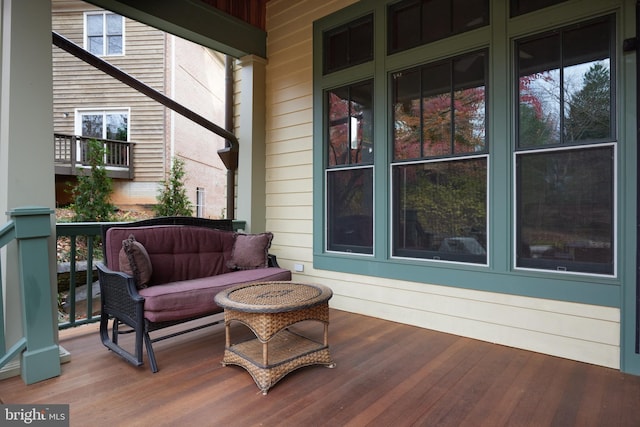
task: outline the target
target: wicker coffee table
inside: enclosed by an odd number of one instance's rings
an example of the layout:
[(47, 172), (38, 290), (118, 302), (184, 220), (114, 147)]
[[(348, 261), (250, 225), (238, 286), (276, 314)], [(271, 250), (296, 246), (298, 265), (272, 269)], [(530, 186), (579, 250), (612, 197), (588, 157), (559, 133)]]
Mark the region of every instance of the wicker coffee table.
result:
[[(234, 364), (245, 368), (251, 375), (259, 388), (265, 396), (272, 386), (290, 372), (304, 366), (319, 364), (333, 368), (335, 365), (330, 356), (328, 345), (329, 310), (328, 301), (332, 296), (332, 291), (327, 286), (287, 282), (259, 282), (240, 285), (221, 292), (215, 296), (216, 303), (224, 309), (226, 341), (222, 365)], [(324, 324), (323, 342), (317, 342), (288, 329), (290, 325), (307, 320), (318, 321)], [(248, 326), (257, 338), (235, 344), (231, 344), (230, 325), (235, 320)]]

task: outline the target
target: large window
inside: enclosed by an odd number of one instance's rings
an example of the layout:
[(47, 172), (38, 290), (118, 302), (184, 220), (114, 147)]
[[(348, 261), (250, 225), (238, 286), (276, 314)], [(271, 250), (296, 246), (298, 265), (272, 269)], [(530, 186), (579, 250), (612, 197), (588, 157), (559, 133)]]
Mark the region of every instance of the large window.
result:
[(327, 127), (327, 148), (326, 159), (327, 163), (326, 176), (327, 198), (327, 249), (331, 251), (342, 251), (369, 254), (373, 253), (373, 106), (373, 82), (367, 81), (360, 83), (346, 86), (328, 91), (326, 95)]
[(602, 295), (621, 282), (622, 256), (633, 244), (631, 239), (620, 239), (635, 213), (635, 206), (624, 198), (622, 189), (635, 190), (635, 120), (621, 113), (621, 108), (634, 102), (635, 92), (626, 90), (620, 82), (631, 82), (633, 55), (615, 51), (616, 44), (636, 28), (623, 17), (630, 0), (514, 0), (361, 0), (314, 22), (313, 101), (313, 209), (314, 267), (334, 271), (566, 300), (577, 296), (576, 286), (586, 291), (577, 297), (587, 303), (603, 304)]
[(398, 256), (482, 263), (486, 263), (487, 179), (487, 158), (477, 154), (486, 152), (486, 51), (479, 51), (425, 66), (394, 73), (392, 77), (393, 97), (393, 167), (392, 187), (393, 201), (393, 255)]
[(85, 14), (85, 49), (95, 55), (99, 56), (122, 55), (124, 52), (124, 21), (122, 16), (113, 13), (105, 12), (95, 12)]
[(613, 18), (607, 17), (528, 39), (520, 40), (516, 43), (518, 108), (516, 166), (517, 195), (516, 208), (516, 267), (610, 274), (614, 274), (614, 231), (615, 149), (612, 143), (615, 139), (614, 97), (612, 61), (613, 53)]

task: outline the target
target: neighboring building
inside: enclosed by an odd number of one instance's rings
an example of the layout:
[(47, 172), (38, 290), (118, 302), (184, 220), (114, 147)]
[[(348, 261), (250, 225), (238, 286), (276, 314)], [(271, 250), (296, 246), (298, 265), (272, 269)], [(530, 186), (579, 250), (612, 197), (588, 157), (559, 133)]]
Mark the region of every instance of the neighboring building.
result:
[[(120, 208), (147, 206), (155, 203), (159, 184), (165, 177), (174, 156), (184, 160), (186, 173), (185, 185), (196, 216), (215, 218), (225, 217), (226, 170), (216, 151), (224, 146), (224, 140), (197, 124), (79, 59), (53, 46), (53, 79), (54, 95), (53, 116), (55, 133), (76, 135), (132, 142), (132, 178), (114, 178), (113, 203)], [(224, 127), (225, 58), (222, 54), (119, 15), (78, 0), (52, 0), (52, 26), (54, 31), (196, 113), (219, 125)], [(74, 176), (56, 174), (56, 199), (58, 204), (63, 204), (69, 199), (68, 184)]]

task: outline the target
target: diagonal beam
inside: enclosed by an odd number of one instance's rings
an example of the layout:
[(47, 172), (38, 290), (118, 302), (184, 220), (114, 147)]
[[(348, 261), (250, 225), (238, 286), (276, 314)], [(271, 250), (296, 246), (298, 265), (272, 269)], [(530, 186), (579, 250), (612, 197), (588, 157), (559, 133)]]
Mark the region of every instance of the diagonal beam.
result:
[(228, 143), (232, 150), (237, 150), (239, 143), (235, 135), (180, 104), (109, 63), (94, 55), (56, 32), (52, 32), (53, 44), (85, 62), (160, 103), (170, 109), (225, 139)]

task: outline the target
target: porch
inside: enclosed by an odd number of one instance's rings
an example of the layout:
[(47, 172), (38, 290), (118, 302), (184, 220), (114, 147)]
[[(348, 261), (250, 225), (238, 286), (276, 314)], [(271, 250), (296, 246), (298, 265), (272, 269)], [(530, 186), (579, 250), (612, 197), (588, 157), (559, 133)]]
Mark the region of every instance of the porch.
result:
[[(637, 406), (640, 399), (640, 377), (628, 375), (615, 370), (479, 341), (332, 309), (330, 329), (330, 348), (337, 365), (334, 370), (319, 366), (303, 368), (288, 375), (263, 396), (247, 372), (236, 366), (221, 367), (225, 329), (219, 325), (158, 343), (156, 355), (161, 362), (161, 370), (153, 375), (147, 367), (134, 368), (100, 345), (96, 323), (60, 331), (60, 344), (72, 354), (71, 362), (62, 365), (62, 376), (26, 386), (20, 376), (0, 381), (0, 404), (35, 404), (69, 403), (71, 425), (214, 425), (237, 426), (260, 425), (401, 426), (405, 425), (568, 426), (637, 426), (640, 422)], [(244, 326), (235, 326), (234, 336), (242, 336)], [(311, 325), (301, 325), (309, 333)]]

